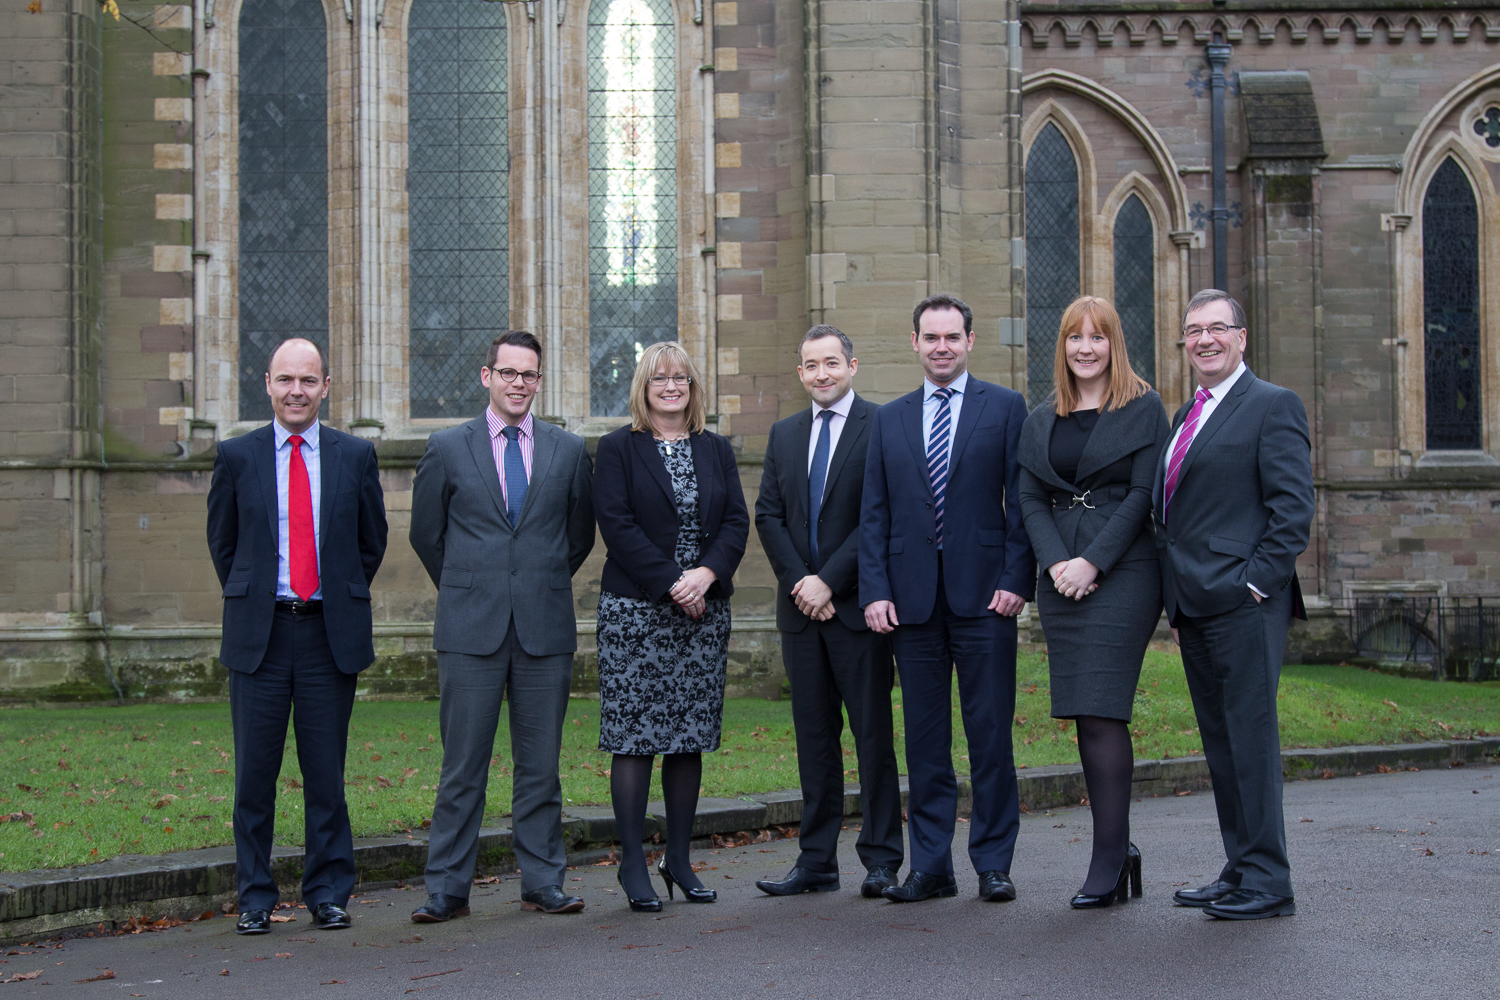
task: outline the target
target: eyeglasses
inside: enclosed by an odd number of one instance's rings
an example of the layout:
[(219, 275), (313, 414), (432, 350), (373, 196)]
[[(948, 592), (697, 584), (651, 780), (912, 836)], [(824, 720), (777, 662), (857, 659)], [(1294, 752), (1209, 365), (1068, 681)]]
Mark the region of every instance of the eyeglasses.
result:
[(535, 370), (518, 371), (510, 368), (497, 369), (487, 368), (493, 373), (497, 375), (506, 383), (513, 383), (518, 376), (525, 385), (534, 385), (538, 383), (541, 377), (541, 373)]
[(1215, 323), (1206, 327), (1200, 326), (1192, 326), (1184, 329), (1184, 336), (1186, 340), (1194, 340), (1204, 336), (1221, 337), (1232, 330), (1236, 330), (1241, 328), (1227, 325), (1223, 323)]
[(691, 376), (683, 375), (668, 375), (656, 374), (648, 377), (648, 382), (654, 386), (663, 386), (670, 382), (679, 385), (690, 385), (693, 380)]

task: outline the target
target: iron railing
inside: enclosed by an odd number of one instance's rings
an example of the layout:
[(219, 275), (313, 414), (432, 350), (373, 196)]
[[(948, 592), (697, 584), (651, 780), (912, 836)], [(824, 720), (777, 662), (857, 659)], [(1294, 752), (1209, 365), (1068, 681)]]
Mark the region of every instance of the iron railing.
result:
[(1386, 596), (1355, 599), (1350, 617), (1350, 633), (1359, 657), (1384, 666), (1418, 671), (1430, 669), (1433, 679), (1484, 681), (1500, 678), (1500, 598), (1419, 596), (1394, 593)]

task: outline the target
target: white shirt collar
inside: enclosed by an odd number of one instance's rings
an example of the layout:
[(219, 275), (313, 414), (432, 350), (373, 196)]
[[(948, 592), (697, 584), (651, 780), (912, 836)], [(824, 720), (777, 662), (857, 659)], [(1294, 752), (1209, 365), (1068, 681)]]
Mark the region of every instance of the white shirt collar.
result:
[[(967, 370), (947, 386), (955, 394), (963, 395), (969, 376)], [(939, 387), (924, 377), (923, 385), (924, 401), (930, 400)]]
[(831, 411), (847, 419), (852, 407), (855, 396), (855, 391), (851, 388), (848, 392), (831, 406), (823, 407), (815, 403), (813, 405), (813, 415), (815, 423), (818, 418), (819, 414), (825, 410)]
[(1248, 369), (1245, 363), (1242, 359), (1234, 373), (1228, 378), (1208, 390), (1215, 402), (1223, 399)]
[[(312, 425), (307, 429), (301, 432), (304, 444), (315, 450), (318, 448), (320, 423), (316, 418)], [(287, 429), (277, 420), (273, 420), (276, 449), (280, 450), (287, 442), (293, 432)]]

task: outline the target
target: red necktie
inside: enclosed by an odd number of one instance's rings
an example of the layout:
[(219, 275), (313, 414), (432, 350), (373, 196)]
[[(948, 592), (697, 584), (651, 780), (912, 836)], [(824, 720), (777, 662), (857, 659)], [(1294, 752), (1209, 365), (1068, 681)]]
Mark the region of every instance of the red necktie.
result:
[(301, 450), (303, 440), (300, 435), (291, 435), (288, 440), (292, 446), (288, 482), (289, 566), (291, 587), (301, 600), (309, 601), (319, 588), (318, 565), (309, 475)]

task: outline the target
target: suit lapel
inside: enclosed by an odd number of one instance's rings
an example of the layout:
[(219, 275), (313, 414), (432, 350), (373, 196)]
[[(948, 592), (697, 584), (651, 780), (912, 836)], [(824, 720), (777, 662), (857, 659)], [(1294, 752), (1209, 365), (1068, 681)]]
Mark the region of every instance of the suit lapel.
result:
[(1195, 436), (1187, 451), (1179, 475), (1179, 482), (1188, 474), (1195, 459), (1230, 418), (1243, 400), (1244, 395), (1254, 378), (1253, 374), (1247, 369), (1231, 389), (1225, 398), (1220, 400), (1207, 421)]
[[(809, 500), (810, 484), (808, 467), (809, 463), (814, 409), (810, 407), (800, 415), (794, 427), (795, 438), (790, 444), (793, 487), (800, 502), (805, 505)], [(825, 481), (825, 496), (827, 492), (827, 486)]]
[[(930, 480), (923, 437), (923, 410), (925, 390), (920, 389), (904, 398), (901, 418), (917, 467), (920, 471), (919, 477), (928, 494), (932, 496)], [(950, 459), (950, 478), (951, 476), (951, 457)]]
[(1051, 463), (1049, 453), (1050, 441), (1057, 418), (1055, 407), (1051, 402), (1044, 402), (1033, 413), (1023, 434), (1019, 458), (1020, 463), (1038, 477), (1058, 490), (1074, 491), (1073, 484), (1066, 483), (1056, 472)]
[(275, 436), (273, 427), (269, 424), (254, 433), (257, 437), (253, 451), (255, 468), (268, 518), (271, 539), (279, 552), (279, 503), (276, 470)]
[(540, 490), (536, 489), (537, 484), (544, 482), (557, 450), (557, 443), (551, 426), (533, 416), (533, 433), (534, 437), (532, 465), (527, 492), (517, 523), (517, 529), (534, 505), (535, 499)]
[(1166, 466), (1169, 461), (1174, 441), (1178, 431), (1184, 423), (1192, 404), (1188, 403), (1181, 406), (1174, 416), (1167, 440), (1167, 446), (1161, 459), (1157, 462), (1153, 488), (1153, 507), (1159, 519), (1164, 501), (1165, 477)]
[(670, 478), (661, 455), (651, 434), (637, 431), (630, 434), (631, 441), (637, 452), (638, 456), (664, 493), (669, 503), (675, 507), (675, 498)]
[[(825, 503), (848, 457), (868, 430), (865, 408), (858, 406), (860, 400), (856, 397), (855, 404), (849, 412), (839, 438), (839, 442), (831, 457), (824, 484), (823, 495)], [(811, 426), (803, 437), (804, 444), (810, 440)], [(805, 480), (807, 462), (804, 460), (799, 467), (803, 469)]]
[(471, 455), (475, 463), (477, 473), (488, 489), (501, 520), (507, 528), (511, 529), (504, 496), (494, 458), (486, 417), (482, 415), (467, 425)]
[(318, 541), (320, 549), (327, 534), (332, 517), (333, 502), (338, 490), (342, 462), (341, 447), (337, 439), (326, 426), (320, 427), (319, 460), (321, 475), (320, 491)]
[(984, 384), (971, 375), (967, 382), (959, 416), (959, 420), (950, 450), (949, 467), (950, 482), (956, 471), (956, 466), (966, 446), (982, 416), (987, 400)]
[(718, 478), (708, 434), (705, 432), (691, 435), (689, 439), (693, 461), (698, 495), (697, 502), (700, 528), (706, 528), (708, 516)]

